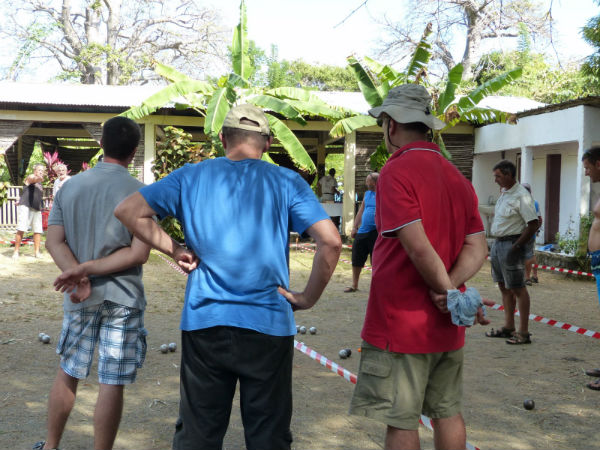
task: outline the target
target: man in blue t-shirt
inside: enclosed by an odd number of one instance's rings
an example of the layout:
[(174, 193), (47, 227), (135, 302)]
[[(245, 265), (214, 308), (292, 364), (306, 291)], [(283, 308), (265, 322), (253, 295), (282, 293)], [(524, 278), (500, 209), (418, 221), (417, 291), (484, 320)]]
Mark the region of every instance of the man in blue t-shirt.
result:
[[(311, 308), (320, 297), (334, 270), (341, 250), (341, 242), (338, 232), (306, 182), (296, 172), (261, 161), (262, 153), (270, 148), (272, 139), (267, 118), (261, 110), (251, 105), (241, 105), (231, 109), (225, 119), (220, 137), (227, 156), (183, 167), (126, 199), (115, 209), (115, 214), (136, 236), (173, 258), (182, 267), (188, 269), (198, 265), (189, 275), (181, 321), (182, 336), (181, 389), (180, 410), (173, 443), (173, 449), (220, 448), (228, 425), (233, 396), (239, 379), (242, 417), (247, 449), (289, 449), (292, 441), (290, 426), (292, 405), (291, 380), (293, 337), (296, 332), (293, 310)], [(316, 241), (317, 249), (310, 277), (303, 292), (289, 291), (289, 270), (287, 262), (290, 230), (300, 233), (306, 232)], [(188, 250), (171, 239), (152, 219), (153, 215), (176, 217), (183, 225)]]
[(368, 256), (372, 256), (373, 249), (378, 235), (375, 224), (376, 192), (377, 181), (379, 174), (374, 171), (366, 177), (365, 182), (367, 189), (364, 195), (363, 201), (357, 213), (354, 226), (351, 233), (351, 237), (355, 239), (352, 246), (352, 285), (343, 291), (347, 293), (358, 291), (358, 283), (360, 275)]

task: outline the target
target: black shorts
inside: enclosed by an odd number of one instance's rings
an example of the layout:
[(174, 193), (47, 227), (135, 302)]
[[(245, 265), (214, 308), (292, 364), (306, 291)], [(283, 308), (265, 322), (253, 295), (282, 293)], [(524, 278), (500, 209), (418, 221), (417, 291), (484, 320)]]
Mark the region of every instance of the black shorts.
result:
[(369, 232), (357, 234), (352, 247), (352, 266), (357, 267), (364, 267), (366, 260), (370, 254), (372, 259), (372, 253), (378, 234), (377, 230), (373, 230)]
[(197, 450), (220, 449), (227, 429), (237, 382), (239, 379), (241, 412), (247, 450), (290, 450), (292, 439), (290, 427), (292, 411), (292, 399), (291, 380), (294, 336), (271, 336), (247, 329), (221, 326), (201, 330), (182, 332), (182, 346), (179, 419), (176, 424), (173, 446), (174, 450)]

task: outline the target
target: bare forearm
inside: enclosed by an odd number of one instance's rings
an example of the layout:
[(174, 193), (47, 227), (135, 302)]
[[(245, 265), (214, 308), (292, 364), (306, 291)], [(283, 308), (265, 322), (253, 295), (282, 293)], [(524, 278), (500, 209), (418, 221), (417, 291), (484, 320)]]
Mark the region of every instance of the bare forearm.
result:
[(122, 248), (103, 258), (82, 263), (81, 265), (86, 276), (91, 275), (100, 276), (123, 271), (132, 267), (143, 265), (147, 261), (149, 252), (149, 247), (139, 241), (135, 247), (130, 246)]
[(429, 249), (422, 249), (421, 251), (409, 252), (409, 257), (419, 273), (423, 278), (430, 289), (438, 293), (444, 293), (450, 289), (454, 289), (455, 287), (450, 278), (442, 261), (432, 247)]
[(481, 233), (476, 235), (468, 236), (462, 249), (458, 257), (449, 274), (452, 283), (456, 286), (460, 286), (466, 282), (480, 270), (488, 253), (487, 244), (484, 233)]
[(522, 233), (518, 240), (513, 244), (516, 246), (524, 247), (531, 239), (535, 234), (538, 228), (538, 222), (539, 221), (535, 220), (528, 223), (526, 229)]
[(136, 237), (148, 245), (171, 257), (173, 257), (177, 248), (181, 246), (166, 233), (158, 224), (154, 219), (146, 217), (142, 217), (136, 219), (130, 229), (130, 231), (134, 232)]
[(341, 246), (327, 244), (317, 248), (310, 276), (304, 291), (305, 296), (309, 302), (313, 305), (318, 301), (331, 277), (336, 267), (341, 250)]
[(72, 268), (78, 265), (79, 263), (73, 254), (70, 248), (65, 241), (61, 242), (57, 242), (50, 240), (46, 240), (46, 248), (50, 254), (54, 261), (61, 271), (65, 272), (64, 271)]

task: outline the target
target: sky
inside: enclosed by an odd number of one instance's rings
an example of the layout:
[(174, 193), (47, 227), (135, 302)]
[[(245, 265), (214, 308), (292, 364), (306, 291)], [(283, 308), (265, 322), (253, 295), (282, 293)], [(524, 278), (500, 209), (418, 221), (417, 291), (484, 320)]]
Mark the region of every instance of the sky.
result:
[[(375, 50), (383, 37), (382, 28), (377, 22), (385, 13), (391, 19), (402, 21), (404, 0), (370, 0), (343, 23), (341, 23), (351, 12), (362, 4), (365, 0), (246, 0), (246, 5), (248, 20), (248, 37), (256, 42), (263, 49), (270, 49), (271, 44), (277, 44), (280, 58), (289, 60), (301, 58), (310, 63), (345, 65), (345, 57), (351, 54), (375, 56)], [(551, 3), (557, 32), (557, 50), (563, 60), (571, 57), (582, 58), (592, 53), (593, 49), (581, 39), (579, 32), (589, 18), (600, 14), (600, 7), (592, 0), (543, 0), (542, 4), (548, 9)], [(227, 24), (235, 27), (239, 19), (239, 0), (221, 0), (212, 4), (221, 9)], [(462, 54), (464, 47), (456, 50)]]
[[(386, 14), (389, 19), (401, 21), (404, 15), (403, 7), (407, 0), (368, 0), (365, 6), (359, 8), (365, 0), (246, 0), (248, 23), (248, 36), (269, 54), (272, 43), (277, 45), (279, 59), (293, 60), (301, 59), (309, 63), (327, 64), (346, 66), (346, 56), (352, 55), (377, 57), (376, 50), (384, 38), (384, 28), (376, 22)], [(555, 22), (555, 45), (560, 61), (564, 63), (571, 59), (582, 59), (594, 50), (581, 39), (580, 30), (590, 18), (600, 14), (600, 6), (593, 0), (541, 0), (547, 9), (551, 3)], [(220, 10), (225, 26), (233, 29), (239, 21), (239, 0), (197, 0), (199, 4), (211, 5)], [(19, 81), (46, 81), (49, 77), (48, 65), (42, 69), (23, 74)], [(8, 65), (14, 56), (14, 50), (0, 47), (0, 64)], [(455, 60), (459, 60), (464, 48), (464, 41), (454, 48)], [(356, 12), (348, 17), (357, 8)]]

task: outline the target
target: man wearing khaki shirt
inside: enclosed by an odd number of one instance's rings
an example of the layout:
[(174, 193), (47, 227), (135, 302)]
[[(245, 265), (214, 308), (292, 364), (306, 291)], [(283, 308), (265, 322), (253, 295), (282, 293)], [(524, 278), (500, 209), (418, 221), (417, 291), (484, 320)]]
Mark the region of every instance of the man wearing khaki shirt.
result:
[[(505, 317), (505, 323), (500, 329), (492, 330), (486, 333), (486, 337), (497, 338), (507, 338), (506, 343), (514, 345), (527, 344), (531, 343), (528, 327), (530, 304), (530, 298), (525, 284), (524, 267), (525, 257), (525, 247), (535, 233), (538, 227), (538, 220), (531, 194), (520, 184), (516, 180), (516, 167), (512, 162), (504, 160), (496, 164), (493, 169), (495, 181), (502, 189), (502, 193), (496, 204), (494, 219), (491, 229), (492, 234), (496, 239), (491, 250), (492, 276), (501, 291)], [(520, 312), (519, 331), (515, 329), (514, 311), (517, 304)]]

